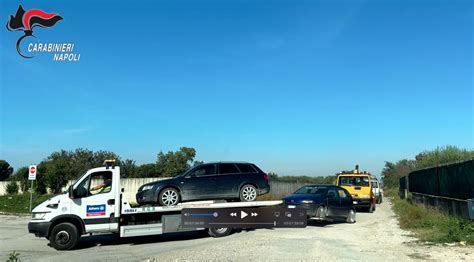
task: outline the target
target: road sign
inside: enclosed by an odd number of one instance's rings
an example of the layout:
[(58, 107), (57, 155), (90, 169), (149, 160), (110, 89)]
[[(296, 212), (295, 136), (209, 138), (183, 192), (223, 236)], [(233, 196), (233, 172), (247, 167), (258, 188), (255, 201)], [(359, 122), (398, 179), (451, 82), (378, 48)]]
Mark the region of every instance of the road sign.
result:
[(30, 165), (29, 168), (29, 180), (36, 180), (36, 177), (37, 169), (36, 165)]

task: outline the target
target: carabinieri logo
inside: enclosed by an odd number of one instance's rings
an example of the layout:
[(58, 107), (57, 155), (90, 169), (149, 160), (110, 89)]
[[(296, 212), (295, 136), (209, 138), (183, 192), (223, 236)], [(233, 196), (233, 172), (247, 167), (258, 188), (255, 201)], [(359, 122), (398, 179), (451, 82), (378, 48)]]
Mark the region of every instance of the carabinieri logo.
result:
[[(47, 13), (38, 9), (31, 9), (26, 12), (20, 4), (14, 17), (11, 15), (6, 25), (8, 31), (24, 31), (24, 35), (19, 38), (16, 44), (16, 48), (19, 55), (25, 58), (32, 58), (33, 56), (26, 55), (21, 50), (21, 43), (25, 38), (30, 37), (37, 38), (33, 34), (33, 28), (37, 27), (48, 28), (54, 26), (59, 21), (63, 19), (58, 13)], [(29, 43), (27, 48), (29, 53), (41, 52), (54, 53), (53, 60), (56, 61), (79, 61), (81, 55), (72, 53), (74, 49), (74, 44), (70, 43)]]

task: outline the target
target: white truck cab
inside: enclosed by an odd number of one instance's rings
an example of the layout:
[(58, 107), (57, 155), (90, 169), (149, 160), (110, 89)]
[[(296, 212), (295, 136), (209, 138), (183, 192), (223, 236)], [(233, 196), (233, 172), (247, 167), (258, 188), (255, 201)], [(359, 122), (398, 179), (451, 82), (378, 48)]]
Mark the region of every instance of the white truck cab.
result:
[(377, 204), (381, 204), (383, 200), (383, 191), (381, 185), (379, 181), (376, 177), (372, 176), (371, 178), (372, 182), (372, 191), (375, 197), (376, 201)]
[[(184, 208), (203, 207), (216, 208), (249, 207), (269, 206), (281, 204), (281, 201), (264, 201), (227, 203), (212, 201), (203, 201), (184, 203), (168, 207), (164, 206), (132, 208), (122, 194), (120, 179), (120, 167), (114, 165), (112, 161), (105, 161), (106, 166), (89, 170), (77, 180), (74, 184), (69, 187), (68, 192), (54, 197), (42, 203), (33, 209), (32, 218), (28, 225), (29, 232), (41, 237), (49, 239), (51, 246), (58, 250), (66, 250), (74, 248), (82, 235), (96, 233), (116, 233), (123, 237), (151, 235), (173, 232), (196, 230), (182, 227), (180, 211)], [(228, 228), (215, 229), (210, 228), (208, 233), (212, 236), (217, 237), (228, 235), (232, 229)]]

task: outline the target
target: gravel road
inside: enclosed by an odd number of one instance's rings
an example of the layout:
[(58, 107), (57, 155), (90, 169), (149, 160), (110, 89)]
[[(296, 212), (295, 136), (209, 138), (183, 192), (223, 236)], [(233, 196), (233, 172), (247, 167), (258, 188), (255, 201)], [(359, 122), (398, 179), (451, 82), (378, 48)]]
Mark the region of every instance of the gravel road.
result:
[(237, 232), (224, 238), (211, 238), (202, 232), (182, 233), (163, 236), (122, 239), (112, 235), (97, 235), (83, 237), (77, 250), (59, 252), (50, 247), (46, 239), (36, 238), (27, 232), (28, 217), (0, 216), (0, 261), (5, 261), (11, 251), (15, 250), (20, 253), (20, 260), (25, 261), (164, 261), (186, 260), (203, 261), (312, 261), (319, 259), (326, 261), (407, 261), (420, 259), (438, 261), (474, 261), (474, 248), (459, 246), (421, 245), (407, 232), (400, 229), (389, 202), (385, 202), (377, 208), (376, 213), (358, 213), (356, 224), (335, 223), (318, 223), (311, 221), (306, 229), (263, 229)]

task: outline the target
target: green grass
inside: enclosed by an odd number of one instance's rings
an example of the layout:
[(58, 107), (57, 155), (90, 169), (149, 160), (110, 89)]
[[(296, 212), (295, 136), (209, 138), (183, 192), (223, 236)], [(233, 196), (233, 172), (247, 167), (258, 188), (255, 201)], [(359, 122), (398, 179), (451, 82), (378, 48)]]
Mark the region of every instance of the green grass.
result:
[(257, 197), (257, 201), (263, 201), (276, 200), (280, 200), (285, 196), (289, 194), (278, 194), (268, 193), (264, 195), (262, 195)]
[[(30, 194), (26, 193), (28, 194), (8, 195), (4, 196), (0, 196), (0, 212), (5, 213), (15, 213), (19, 214), (24, 213), (29, 213), (29, 208)], [(33, 194), (33, 201), (32, 206), (33, 208), (39, 204), (52, 197), (54, 195), (41, 195)]]
[(427, 241), (439, 243), (448, 243), (465, 241), (467, 244), (474, 245), (474, 221), (471, 221), (451, 216), (450, 216), (434, 208), (426, 208), (413, 204), (410, 199), (404, 200), (399, 198), (396, 190), (388, 189), (384, 193), (392, 199), (393, 208), (399, 219), (400, 227), (412, 231), (416, 237), (423, 241)]

